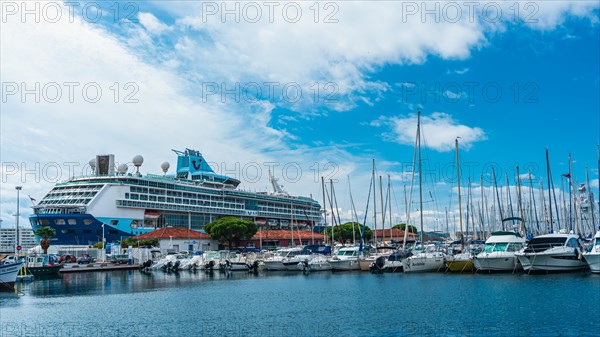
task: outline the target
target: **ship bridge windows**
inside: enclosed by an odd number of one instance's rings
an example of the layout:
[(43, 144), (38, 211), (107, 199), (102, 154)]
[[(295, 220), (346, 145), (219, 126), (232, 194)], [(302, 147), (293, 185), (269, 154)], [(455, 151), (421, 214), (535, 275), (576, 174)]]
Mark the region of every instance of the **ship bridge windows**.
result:
[(112, 226), (116, 226), (118, 224), (118, 220), (113, 219), (113, 220), (110, 221), (110, 225)]
[(570, 238), (567, 242), (567, 247), (576, 248), (578, 246), (577, 243), (577, 239), (575, 238)]
[(63, 219), (55, 219), (55, 224), (58, 225), (65, 225), (65, 220)]
[(67, 223), (70, 225), (76, 225), (77, 223), (76, 219), (70, 218), (71, 219), (67, 219)]
[(84, 225), (89, 225), (93, 223), (93, 220), (91, 219), (84, 219), (83, 222)]

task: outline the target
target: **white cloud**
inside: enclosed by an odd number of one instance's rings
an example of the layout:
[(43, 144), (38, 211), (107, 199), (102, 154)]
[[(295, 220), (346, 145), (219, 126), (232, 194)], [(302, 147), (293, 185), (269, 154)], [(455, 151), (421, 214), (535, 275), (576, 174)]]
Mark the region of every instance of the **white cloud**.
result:
[(147, 31), (153, 34), (159, 35), (167, 31), (172, 30), (172, 27), (170, 27), (159, 20), (151, 13), (140, 12), (138, 15), (139, 22), (142, 24)]
[[(422, 145), (433, 149), (440, 152), (450, 151), (454, 149), (455, 139), (460, 136), (459, 144), (462, 149), (468, 149), (472, 147), (474, 143), (487, 139), (484, 131), (478, 127), (472, 127), (460, 124), (456, 121), (448, 114), (440, 112), (436, 112), (429, 116), (421, 116), (422, 134), (423, 138)], [(385, 123), (391, 128), (391, 133), (386, 136), (391, 140), (406, 145), (413, 145), (415, 141), (417, 125), (417, 116), (413, 114), (405, 117), (394, 117), (390, 118), (382, 117), (372, 125), (377, 126)]]

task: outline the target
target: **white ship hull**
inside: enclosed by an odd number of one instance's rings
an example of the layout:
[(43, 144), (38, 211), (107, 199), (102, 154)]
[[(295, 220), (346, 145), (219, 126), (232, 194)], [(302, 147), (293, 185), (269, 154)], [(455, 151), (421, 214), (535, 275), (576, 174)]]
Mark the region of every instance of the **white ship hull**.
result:
[(284, 271), (286, 270), (286, 266), (281, 262), (283, 261), (263, 261), (264, 265), (264, 269), (268, 271)]
[(332, 266), (327, 262), (318, 262), (320, 263), (315, 263), (309, 264), (309, 270), (312, 271), (330, 271), (332, 270)]
[(536, 254), (519, 254), (518, 257), (520, 263), (525, 271), (575, 271), (584, 269), (588, 266), (584, 261), (580, 260), (573, 252), (561, 252), (563, 253), (543, 254), (544, 253)]
[(592, 252), (588, 253), (583, 253), (584, 258), (590, 269), (592, 273), (600, 273), (600, 252)]
[(522, 269), (518, 259), (514, 253), (481, 253), (472, 259), (475, 267), (478, 271), (496, 271), (500, 272), (504, 271), (509, 272)]
[(360, 265), (358, 259), (352, 259), (336, 260), (332, 259), (328, 261), (331, 266), (331, 269), (335, 271), (343, 271), (360, 270)]
[(402, 261), (403, 271), (406, 272), (436, 272), (445, 270), (444, 259), (443, 255), (439, 254), (434, 255), (430, 254), (422, 255), (424, 254), (420, 254), (407, 258)]
[(24, 262), (18, 262), (10, 264), (0, 265), (0, 287), (4, 286), (5, 287), (9, 288), (13, 287), (16, 281), (18, 273), (20, 269)]

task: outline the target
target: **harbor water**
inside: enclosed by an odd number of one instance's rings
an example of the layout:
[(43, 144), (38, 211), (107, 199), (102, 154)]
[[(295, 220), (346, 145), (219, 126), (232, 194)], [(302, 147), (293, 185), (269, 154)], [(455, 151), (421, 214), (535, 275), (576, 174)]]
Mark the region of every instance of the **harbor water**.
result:
[(390, 274), (376, 275), (368, 273), (219, 273), (191, 272), (169, 273), (157, 272), (147, 273), (132, 270), (124, 271), (66, 274), (56, 278), (18, 285), (18, 292), (0, 293), (1, 337), (18, 336), (441, 336), (597, 336), (600, 329), (600, 276), (587, 273), (544, 275), (508, 274)]

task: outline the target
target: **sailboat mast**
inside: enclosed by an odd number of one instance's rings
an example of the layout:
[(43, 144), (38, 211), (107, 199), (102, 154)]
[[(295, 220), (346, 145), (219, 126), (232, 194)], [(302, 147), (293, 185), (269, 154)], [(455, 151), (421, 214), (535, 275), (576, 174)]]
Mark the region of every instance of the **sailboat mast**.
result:
[(589, 180), (589, 174), (587, 166), (586, 168), (586, 185), (589, 190), (588, 193), (588, 200), (589, 200), (591, 216), (592, 230), (591, 234), (593, 235), (594, 233), (595, 218), (594, 209), (594, 199), (592, 191)]
[[(485, 213), (487, 209), (486, 200), (484, 190), (484, 184), (483, 175), (480, 175), (480, 180), (481, 200), (481, 213), (482, 235), (484, 231), (485, 232), (486, 232), (485, 223), (485, 217), (486, 219)], [(488, 218), (488, 227), (487, 231), (488, 235), (490, 234), (491, 230), (490, 231), (489, 216)]]
[(420, 126), (421, 128), (420, 120), (420, 116), (421, 112), (419, 110), (418, 115), (417, 135), (418, 149), (418, 163), (419, 173), (418, 171), (419, 179), (419, 192), (420, 222), (421, 232), (420, 241), (423, 242), (424, 227), (423, 214), (423, 207), (422, 184), (422, 179), (421, 146), (421, 141)]
[(503, 221), (502, 220), (504, 219), (502, 211), (502, 206), (501, 202), (497, 185), (497, 181), (496, 179), (494, 167), (492, 165), (492, 176), (494, 184), (494, 189), (496, 196), (500, 218), (502, 228), (503, 232), (505, 230), (505, 226)]
[[(348, 186), (351, 204), (354, 215), (356, 222), (357, 226), (359, 224), (357, 215), (354, 202), (353, 199), (350, 181), (350, 177), (348, 175)], [(352, 231), (353, 245), (357, 244), (356, 243), (355, 232), (355, 225), (353, 220), (352, 227)]]
[(385, 240), (385, 212), (383, 196), (382, 185), (382, 177), (380, 174), (379, 178), (380, 196), (381, 211), (382, 225), (382, 236), (381, 234), (382, 242), (386, 241)]
[(553, 230), (553, 223), (552, 204), (552, 196), (551, 192), (552, 188), (551, 181), (551, 171), (549, 161), (549, 157), (548, 148), (546, 148), (546, 157), (548, 184), (548, 188), (549, 208), (549, 221), (550, 231), (552, 234)]
[(388, 214), (389, 212), (388, 219), (389, 217), (390, 235), (390, 242), (391, 242), (393, 237), (392, 232), (392, 215), (391, 196), (391, 187), (390, 176), (389, 174), (387, 175), (388, 181), (388, 197), (389, 209)]
[(569, 197), (569, 230), (573, 230), (573, 228), (572, 221), (573, 223), (572, 214), (572, 205), (573, 201), (572, 196), (572, 175), (571, 177), (572, 171), (572, 163), (571, 156), (570, 152), (568, 156), (569, 160), (569, 175), (568, 179)]
[(532, 176), (530, 171), (528, 171), (529, 181), (530, 194), (531, 198), (531, 202), (533, 209), (535, 218), (536, 226), (536, 232), (540, 233), (539, 232), (540, 228), (539, 227), (539, 220), (537, 210), (537, 206), (535, 198), (535, 195), (533, 191), (533, 187)]
[(523, 207), (522, 202), (522, 196), (521, 181), (519, 169), (519, 167), (517, 164), (516, 169), (517, 178), (518, 198), (518, 208), (521, 219), (521, 227), (522, 233), (523, 233), (525, 237), (527, 235), (525, 223)]
[(372, 159), (372, 172), (373, 192), (373, 207), (374, 215), (373, 213), (374, 225), (374, 229), (373, 233), (374, 237), (374, 243), (376, 246), (377, 242), (377, 222), (376, 201), (376, 190), (375, 169), (375, 161), (376, 160)]
[(460, 164), (459, 160), (458, 143), (458, 138), (456, 138), (455, 141), (456, 163), (457, 174), (458, 196), (459, 219), (460, 226), (461, 244), (461, 253), (465, 252), (464, 251), (463, 225), (462, 220), (462, 205), (460, 175)]
[[(323, 205), (324, 223), (325, 232), (326, 234), (327, 226), (327, 209), (326, 204), (325, 187), (324, 178), (322, 175), (321, 179), (322, 185), (323, 201)], [(327, 235), (325, 235), (325, 239), (327, 240)]]

